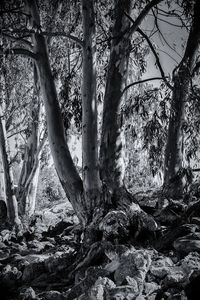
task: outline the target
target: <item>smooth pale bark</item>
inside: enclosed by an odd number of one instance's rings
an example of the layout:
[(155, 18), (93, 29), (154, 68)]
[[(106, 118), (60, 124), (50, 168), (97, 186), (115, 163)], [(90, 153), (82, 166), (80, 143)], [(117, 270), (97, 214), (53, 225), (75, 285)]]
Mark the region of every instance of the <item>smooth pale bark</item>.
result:
[(174, 77), (174, 83), (171, 106), (171, 113), (169, 123), (168, 132), (168, 136), (165, 153), (164, 180), (164, 191), (168, 193), (168, 195), (175, 198), (180, 198), (183, 194), (183, 177), (179, 173), (183, 166), (183, 126), (185, 118), (185, 107), (188, 97), (191, 85), (191, 79), (194, 68), (196, 64), (196, 59), (198, 54), (200, 42), (200, 28), (199, 24), (200, 6), (200, 2), (196, 1), (194, 8), (194, 13), (192, 26), (189, 35), (184, 56), (178, 68), (175, 72)]
[(96, 48), (95, 25), (94, 0), (82, 0), (83, 31), (83, 69), (82, 92), (82, 150), (83, 172), (83, 181), (85, 200), (89, 215), (93, 213), (93, 211), (99, 203), (100, 184), (98, 160), (97, 126), (97, 110), (96, 87)]
[(44, 36), (40, 32), (40, 19), (36, 2), (31, 0), (27, 0), (26, 3), (27, 3), (26, 7), (27, 11), (31, 16), (29, 20), (31, 26), (38, 29), (35, 34), (32, 35), (32, 40), (34, 47), (34, 51), (37, 55), (36, 64), (39, 76), (41, 89), (43, 96), (45, 106), (49, 143), (54, 162), (55, 167), (61, 183), (64, 190), (73, 207), (81, 222), (85, 225), (86, 221), (84, 210), (85, 205), (82, 197), (83, 189), (82, 181), (75, 167), (66, 142), (63, 123), (60, 109), (55, 85), (50, 66), (48, 52), (46, 42)]
[(5, 121), (3, 117), (2, 108), (0, 108), (0, 150), (2, 157), (4, 175), (5, 189), (6, 197), (7, 209), (9, 221), (11, 225), (17, 225), (17, 226), (21, 224), (18, 214), (18, 205), (15, 194), (14, 193), (14, 187), (13, 176), (12, 171), (10, 167), (10, 163), (8, 144), (6, 133), (5, 125)]
[(0, 200), (4, 200), (2, 201), (6, 202), (5, 188), (4, 175), (3, 165), (2, 156), (0, 152)]
[(35, 96), (31, 104), (31, 112), (32, 122), (29, 136), (27, 140), (25, 147), (24, 159), (18, 184), (17, 197), (19, 203), (19, 207), (20, 215), (24, 217), (26, 216), (29, 217), (34, 214), (35, 208), (36, 195), (38, 182), (39, 173), (40, 165), (40, 158), (42, 147), (40, 147), (40, 135), (42, 130), (41, 115), (41, 105), (40, 101), (39, 96), (35, 90)]
[(131, 48), (129, 30), (130, 26), (130, 22), (124, 13), (130, 14), (132, 0), (123, 1), (117, 0), (115, 8), (115, 21), (112, 32), (112, 41), (110, 53), (110, 59), (108, 69), (105, 94), (104, 101), (103, 116), (102, 135), (100, 153), (101, 179), (104, 181), (111, 191), (113, 191), (117, 188), (123, 187), (124, 183), (124, 164), (123, 141), (123, 136), (121, 112), (122, 92), (125, 86), (126, 82), (129, 58)]
[(121, 105), (124, 97), (123, 93), (126, 83), (129, 59), (131, 48), (131, 40), (132, 36), (153, 6), (155, 6), (164, 0), (153, 0), (147, 4), (137, 17), (131, 27), (130, 24), (130, 19), (126, 16), (130, 14), (133, 1), (131, 0), (124, 1), (120, 0), (115, 1), (114, 16), (114, 25), (112, 31), (112, 41), (108, 69), (104, 102), (103, 117), (102, 134), (100, 150), (100, 176), (102, 180), (108, 187), (111, 192), (124, 187), (124, 175), (125, 169), (123, 148), (124, 144), (123, 123), (121, 111)]

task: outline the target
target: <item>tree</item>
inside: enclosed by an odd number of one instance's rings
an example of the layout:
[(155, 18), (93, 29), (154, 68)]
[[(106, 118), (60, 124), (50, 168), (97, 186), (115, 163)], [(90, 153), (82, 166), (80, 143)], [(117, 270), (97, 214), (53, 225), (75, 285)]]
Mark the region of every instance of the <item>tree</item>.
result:
[(197, 61), (199, 48), (200, 44), (200, 30), (198, 22), (198, 19), (200, 11), (200, 3), (197, 1), (195, 1), (193, 14), (192, 23), (185, 51), (184, 56), (177, 68), (174, 70), (173, 79), (173, 87), (171, 105), (171, 113), (169, 123), (168, 132), (168, 136), (165, 153), (164, 180), (164, 191), (168, 193), (172, 197), (177, 198), (182, 197), (184, 185), (183, 180), (183, 151), (184, 147), (183, 140), (183, 134), (185, 118), (185, 107), (187, 100), (188, 102), (190, 92), (192, 87), (191, 84), (192, 76), (193, 76)]
[(27, 143), (25, 144), (23, 164), (21, 170), (20, 176), (18, 184), (16, 196), (18, 200), (20, 216), (23, 218), (32, 216), (35, 212), (36, 196), (40, 167), (40, 160), (42, 149), (46, 139), (46, 133), (45, 135), (44, 125), (42, 121), (42, 104), (40, 100), (40, 94), (38, 85), (38, 81), (36, 68), (34, 65), (34, 86), (33, 97), (32, 101), (30, 105), (30, 113), (31, 121), (30, 130), (28, 127), (27, 139)]
[[(36, 92), (36, 86), (33, 90), (28, 83), (28, 89), (20, 88), (21, 80), (19, 73), (20, 66), (20, 62), (16, 70), (8, 71), (2, 61), (1, 71), (2, 97), (3, 100), (1, 106), (3, 116), (2, 123), (2, 145), (6, 145), (2, 150), (2, 164), (3, 168), (2, 177), (2, 189), (5, 182), (8, 186), (12, 182), (12, 187), (2, 194), (10, 200), (9, 192), (11, 188), (13, 191), (13, 196), (17, 200), (16, 205), (10, 206), (10, 210), (12, 207), (19, 206), (19, 214), (22, 218), (33, 215), (35, 208), (35, 203), (40, 163), (40, 157), (43, 146), (46, 139), (46, 135), (42, 129), (43, 125), (44, 125), (41, 119), (41, 109), (42, 105), (38, 99), (38, 92)], [(13, 164), (16, 164), (19, 160), (20, 152), (23, 158), (23, 164), (21, 170), (21, 174), (18, 183), (18, 179), (13, 180)], [(12, 149), (14, 143), (13, 139), (14, 135), (16, 144), (23, 144), (23, 135), (26, 135), (27, 139), (22, 147), (24, 149), (19, 151), (19, 146), (15, 151), (13, 157), (10, 154), (9, 143), (8, 139), (11, 138), (11, 143)], [(15, 225), (16, 218), (9, 218), (10, 225)], [(33, 92), (33, 99), (29, 100), (29, 98)], [(13, 213), (8, 209), (9, 217)], [(15, 83), (11, 82), (15, 75)], [(29, 120), (25, 125), (25, 120), (26, 122), (29, 114)], [(20, 141), (19, 137), (19, 133), (22, 137)], [(11, 62), (9, 66), (13, 66)], [(35, 77), (37, 79), (36, 74)]]
[[(83, 67), (83, 118), (82, 130), (83, 134), (83, 170), (83, 182), (78, 174), (73, 162), (66, 143), (61, 115), (56, 92), (55, 84), (52, 77), (47, 49), (44, 36), (41, 31), (40, 19), (38, 10), (34, 1), (27, 1), (27, 13), (31, 16), (29, 19), (30, 27), (35, 29), (36, 33), (32, 33), (33, 51), (30, 56), (35, 58), (45, 105), (48, 131), (48, 137), (52, 154), (57, 172), (63, 187), (75, 210), (83, 226), (91, 223), (91, 217), (93, 222), (99, 221), (106, 212), (107, 214), (105, 203), (110, 201), (110, 197), (106, 198), (105, 193), (102, 197), (102, 192), (98, 191), (100, 187), (98, 179), (96, 129), (95, 71), (94, 60), (94, 22), (93, 3), (82, 2), (83, 16), (83, 24), (84, 40), (79, 42), (83, 48), (83, 58), (84, 62)], [(124, 14), (124, 10), (129, 12), (131, 5), (131, 1), (126, 1), (125, 5), (122, 1), (117, 1), (114, 8), (115, 14), (115, 22), (113, 28), (113, 38), (110, 61), (108, 68), (107, 86), (105, 94), (103, 124), (101, 148), (101, 179), (107, 187), (112, 196), (115, 193), (117, 188), (123, 188), (123, 167), (119, 162), (121, 159), (119, 154), (122, 148), (121, 144), (120, 135), (121, 126), (120, 119), (120, 107), (122, 99), (122, 91), (125, 86), (128, 63), (130, 52), (130, 42), (132, 35), (136, 30), (150, 9), (161, 1), (153, 1), (146, 6), (139, 15), (134, 24), (130, 27), (130, 22)], [(88, 131), (92, 127), (92, 133), (89, 137)], [(85, 197), (85, 193), (89, 195), (91, 197)], [(110, 171), (105, 173), (105, 169)], [(111, 178), (115, 181), (111, 183)], [(87, 20), (91, 20), (90, 24)], [(94, 218), (98, 215), (97, 219)]]
[(1, 93), (0, 114), (0, 151), (2, 160), (4, 179), (5, 186), (5, 190), (7, 206), (8, 216), (10, 223), (19, 226), (21, 222), (20, 221), (18, 213), (18, 206), (17, 201), (14, 190), (14, 184), (12, 171), (10, 167), (10, 159), (9, 155), (8, 142), (6, 133), (5, 116), (5, 79), (1, 73), (1, 86), (2, 84)]
[[(130, 209), (133, 198), (126, 191), (124, 184), (123, 146), (122, 139), (121, 104), (125, 96), (124, 90), (126, 85), (126, 80), (131, 49), (131, 39), (141, 23), (152, 7), (158, 4), (162, 0), (154, 0), (139, 8), (139, 15), (132, 25), (126, 14), (130, 13), (133, 4), (132, 0), (124, 2), (120, 0), (115, 2), (113, 10), (114, 24), (111, 38), (110, 61), (108, 65), (104, 103), (100, 159), (101, 183), (99, 177), (99, 170), (97, 138), (96, 78), (95, 55), (95, 28), (94, 7), (95, 2), (82, 0), (83, 32), (83, 40), (68, 34), (64, 34), (82, 47), (83, 59), (82, 104), (83, 114), (82, 123), (83, 153), (83, 181), (78, 173), (71, 156), (66, 140), (62, 117), (58, 101), (57, 92), (50, 65), (49, 56), (45, 39), (45, 34), (42, 30), (38, 8), (35, 1), (27, 0), (25, 10), (28, 22), (28, 33), (31, 34), (32, 46), (25, 47), (25, 42), (23, 48), (12, 49), (13, 53), (26, 55), (35, 61), (39, 78), (45, 106), (48, 134), (48, 138), (54, 162), (59, 178), (67, 196), (71, 203), (83, 227), (89, 233), (88, 237), (91, 242), (95, 236), (92, 232), (103, 231), (109, 218), (105, 216), (111, 211), (111, 215), (124, 219), (127, 224), (140, 209), (136, 204)], [(116, 213), (112, 213), (113, 208), (117, 209)], [(152, 229), (156, 227), (154, 223)]]
[(6, 202), (5, 191), (4, 175), (3, 164), (2, 157), (0, 154), (0, 200), (4, 200), (2, 201)]

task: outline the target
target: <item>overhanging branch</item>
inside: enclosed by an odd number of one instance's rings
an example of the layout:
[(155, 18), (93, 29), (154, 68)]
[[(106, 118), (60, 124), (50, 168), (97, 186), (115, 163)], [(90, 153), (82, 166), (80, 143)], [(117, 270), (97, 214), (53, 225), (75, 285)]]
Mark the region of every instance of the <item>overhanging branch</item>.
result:
[(37, 59), (37, 55), (31, 51), (27, 49), (21, 48), (15, 48), (7, 49), (5, 52), (2, 47), (1, 49), (0, 47), (0, 55), (10, 55), (8, 54), (12, 55), (10, 54), (23, 55), (29, 57), (35, 60)]
[[(40, 31), (39, 33), (42, 35), (49, 37), (64, 37), (68, 38), (72, 40), (78, 44), (82, 47), (83, 47), (83, 41), (77, 37), (69, 33), (68, 33), (61, 31), (56, 32)], [(22, 29), (24, 30), (12, 30), (12, 32), (8, 30), (3, 30), (3, 34), (17, 33), (24, 34), (33, 34), (37, 33), (33, 30), (26, 30)]]
[[(172, 91), (173, 87), (167, 80), (163, 69), (161, 65), (159, 57), (152, 43), (147, 35), (138, 27), (137, 30), (142, 37), (146, 40), (152, 52), (155, 57), (157, 66), (158, 66), (159, 70), (163, 80), (167, 86), (168, 87), (169, 87)], [(134, 21), (125, 11), (124, 13), (130, 21), (134, 23)]]
[(43, 35), (51, 37), (66, 37), (72, 40), (78, 44), (82, 47), (83, 45), (83, 41), (78, 38), (77, 37), (67, 33), (63, 32), (42, 32)]
[(130, 28), (129, 33), (131, 36), (137, 29), (140, 25), (141, 23), (152, 8), (156, 5), (163, 1), (164, 0), (152, 0), (151, 2), (147, 4), (136, 19), (134, 22), (133, 20), (133, 24)]
[(163, 69), (161, 65), (159, 57), (153, 45), (147, 35), (139, 28), (137, 30), (140, 34), (147, 42), (156, 60), (156, 63), (159, 69), (161, 75), (163, 79), (163, 80), (167, 86), (168, 87), (169, 87), (172, 91), (173, 87), (167, 80)]
[(150, 81), (159, 80), (164, 80), (163, 77), (151, 77), (153, 78), (149, 78), (137, 81), (130, 84), (126, 86), (122, 92), (122, 95), (131, 87), (138, 84)]

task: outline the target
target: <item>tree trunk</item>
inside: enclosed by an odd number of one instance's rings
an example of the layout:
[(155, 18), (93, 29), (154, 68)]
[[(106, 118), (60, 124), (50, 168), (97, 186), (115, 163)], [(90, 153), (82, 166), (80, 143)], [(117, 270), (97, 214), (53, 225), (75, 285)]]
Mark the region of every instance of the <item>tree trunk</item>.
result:
[(86, 222), (84, 211), (86, 211), (83, 199), (83, 188), (82, 181), (76, 169), (69, 151), (64, 132), (64, 128), (59, 105), (56, 89), (51, 70), (49, 61), (49, 57), (46, 42), (44, 36), (40, 32), (40, 19), (36, 3), (35, 1), (27, 0), (27, 11), (30, 15), (29, 22), (32, 27), (37, 27), (37, 32), (31, 36), (34, 47), (34, 51), (37, 55), (36, 64), (39, 76), (41, 89), (43, 96), (45, 106), (47, 125), (49, 143), (55, 166), (59, 179), (66, 194), (79, 218), (84, 225)]
[(7, 207), (9, 221), (11, 225), (20, 225), (20, 220), (18, 214), (18, 206), (15, 194), (14, 193), (14, 186), (12, 170), (11, 171), (10, 165), (9, 152), (7, 139), (5, 125), (5, 121), (3, 117), (2, 109), (0, 107), (0, 150), (2, 158), (3, 164), (4, 178), (5, 184), (5, 188)]
[(1, 152), (0, 155), (0, 200), (4, 200), (2, 201), (6, 202), (5, 187), (4, 177), (3, 162)]
[(168, 136), (165, 153), (164, 180), (164, 191), (168, 193), (169, 197), (178, 198), (182, 197), (183, 193), (183, 177), (181, 173), (181, 170), (183, 166), (183, 127), (185, 115), (185, 105), (188, 98), (193, 71), (196, 63), (196, 60), (200, 43), (200, 29), (199, 24), (200, 4), (197, 0), (194, 9), (194, 14), (193, 21), (188, 40), (184, 56), (178, 68), (175, 72), (174, 77), (174, 84), (172, 98), (171, 109), (171, 113), (169, 123), (168, 132)]
[(94, 209), (99, 205), (100, 197), (100, 184), (98, 160), (97, 126), (97, 110), (96, 87), (96, 48), (95, 25), (94, 0), (82, 0), (83, 29), (83, 36), (84, 40), (83, 45), (83, 71), (82, 94), (82, 150), (83, 172), (83, 181), (85, 200), (89, 218), (92, 217)]
[(112, 32), (112, 41), (110, 53), (110, 59), (108, 67), (105, 95), (104, 100), (103, 117), (102, 134), (100, 152), (100, 158), (101, 178), (106, 184), (112, 192), (117, 188), (124, 187), (124, 169), (125, 171), (124, 163), (123, 140), (122, 117), (121, 113), (122, 93), (126, 83), (128, 65), (131, 47), (129, 30), (130, 28), (130, 21), (124, 13), (124, 11), (130, 15), (131, 0), (125, 1), (117, 0), (115, 7), (115, 21)]
[[(83, 48), (83, 68), (84, 74), (82, 94), (83, 98), (83, 148), (84, 186), (72, 160), (65, 138), (63, 124), (54, 81), (52, 75), (47, 48), (44, 37), (41, 33), (40, 20), (37, 8), (35, 1), (27, 0), (27, 9), (26, 13), (30, 16), (29, 21), (35, 32), (32, 36), (32, 41), (36, 58), (36, 63), (45, 105), (49, 143), (57, 172), (63, 187), (75, 211), (85, 230), (84, 242), (88, 245), (100, 236), (118, 235), (122, 233), (122, 237), (129, 231), (127, 227), (138, 225), (138, 219), (143, 219), (140, 224), (146, 224), (149, 229), (155, 230), (155, 222), (149, 220), (144, 212), (134, 203), (130, 209), (131, 202), (128, 193), (125, 193), (123, 188), (124, 182), (124, 176), (122, 160), (121, 119), (120, 109), (123, 91), (126, 80), (129, 56), (131, 48), (130, 41), (131, 35), (137, 28), (154, 4), (158, 4), (161, 0), (154, 0), (147, 5), (136, 20), (134, 26), (130, 27), (130, 21), (123, 12), (129, 13), (132, 0), (126, 1), (119, 0), (115, 2), (115, 22), (113, 32), (113, 37), (110, 60), (108, 71), (103, 117), (103, 125), (101, 147), (101, 175), (102, 179), (111, 190), (121, 190), (120, 195), (123, 199), (122, 203), (118, 205), (111, 203), (110, 194), (106, 189), (102, 189), (102, 193), (98, 193), (100, 186), (98, 175), (97, 158), (97, 128), (96, 114), (97, 112), (96, 105), (96, 78), (94, 60), (94, 49), (93, 45), (94, 37), (94, 24), (93, 2), (82, 0), (83, 14), (84, 37)], [(91, 195), (94, 199), (90, 205)], [(95, 204), (96, 204), (94, 213), (92, 214)], [(82, 192), (85, 187), (86, 193)]]
[(40, 121), (40, 104), (34, 102), (33, 100), (32, 105), (32, 117), (33, 121), (28, 139), (25, 148), (24, 159), (22, 167), (19, 181), (18, 186), (17, 197), (19, 202), (20, 216), (30, 216), (34, 213), (37, 187), (39, 172), (40, 164), (40, 160), (41, 148), (39, 152), (40, 136), (41, 129), (40, 131), (41, 124)]
[(37, 69), (34, 64), (34, 95), (33, 99), (31, 103), (31, 118), (32, 122), (27, 142), (25, 146), (24, 159), (19, 180), (18, 185), (17, 197), (19, 204), (20, 215), (24, 217), (29, 217), (34, 214), (37, 188), (40, 166), (40, 159), (42, 148), (44, 142), (40, 141), (41, 137), (42, 127), (43, 127), (42, 123), (41, 114), (42, 106), (40, 102), (40, 93), (38, 85)]

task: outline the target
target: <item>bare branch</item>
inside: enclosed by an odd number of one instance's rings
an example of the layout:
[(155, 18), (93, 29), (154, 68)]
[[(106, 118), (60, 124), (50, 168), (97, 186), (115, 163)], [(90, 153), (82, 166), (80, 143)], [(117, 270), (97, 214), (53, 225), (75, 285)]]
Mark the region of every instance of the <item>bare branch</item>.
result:
[[(159, 69), (164, 82), (165, 82), (166, 86), (167, 85), (172, 91), (173, 87), (167, 80), (163, 69), (161, 65), (159, 57), (155, 49), (154, 48), (154, 47), (148, 36), (138, 27), (137, 30), (140, 34), (147, 42), (151, 50), (155, 57), (156, 61), (156, 63)], [(134, 23), (134, 20), (125, 12), (124, 12), (127, 17), (130, 21)]]
[(160, 73), (163, 79), (163, 80), (167, 86), (168, 87), (169, 87), (172, 91), (173, 87), (166, 78), (168, 78), (165, 75), (164, 71), (160, 62), (159, 56), (158, 55), (153, 45), (147, 35), (139, 28), (137, 30), (140, 34), (147, 42), (152, 52), (155, 57), (157, 66), (158, 66)]
[(181, 58), (183, 57), (169, 44), (169, 43), (165, 37), (160, 29), (159, 25), (158, 24), (158, 18), (153, 9), (152, 8), (152, 12), (155, 20), (155, 25), (161, 38), (161, 40), (163, 40), (169, 48), (173, 51)]
[(122, 92), (122, 95), (131, 87), (136, 85), (142, 83), (150, 81), (159, 80), (164, 80), (163, 77), (151, 77), (153, 78), (149, 78), (137, 81), (130, 84), (126, 86)]
[(30, 50), (32, 50), (32, 44), (28, 41), (20, 37), (18, 37), (12, 36), (6, 33), (2, 33), (3, 36), (7, 38), (16, 42), (22, 43), (23, 44), (29, 47)]
[(8, 139), (18, 134), (20, 134), (26, 130), (24, 129), (21, 130), (16, 132), (15, 132), (11, 134), (7, 137)]
[(83, 47), (83, 41), (77, 37), (73, 35), (63, 32), (42, 32), (42, 34), (46, 36), (57, 37), (66, 37), (74, 41), (82, 47)]
[[(40, 34), (48, 37), (64, 37), (68, 38), (72, 40), (78, 44), (82, 47), (83, 45), (83, 41), (77, 37), (69, 33), (67, 33), (62, 31), (54, 32), (40, 31)], [(12, 33), (29, 34), (35, 34), (35, 31), (33, 30), (12, 30)], [(7, 30), (3, 32), (7, 32), (11, 33), (11, 32)]]
[(163, 1), (164, 0), (152, 0), (151, 2), (147, 4), (139, 15), (134, 22), (129, 31), (129, 33), (130, 35), (134, 33), (140, 25), (141, 23), (152, 8), (156, 5)]
[(4, 51), (2, 47), (0, 49), (0, 55), (7, 55), (11, 54), (22, 55), (29, 57), (35, 60), (37, 59), (37, 55), (31, 51), (27, 49), (21, 48), (12, 48), (5, 51)]

